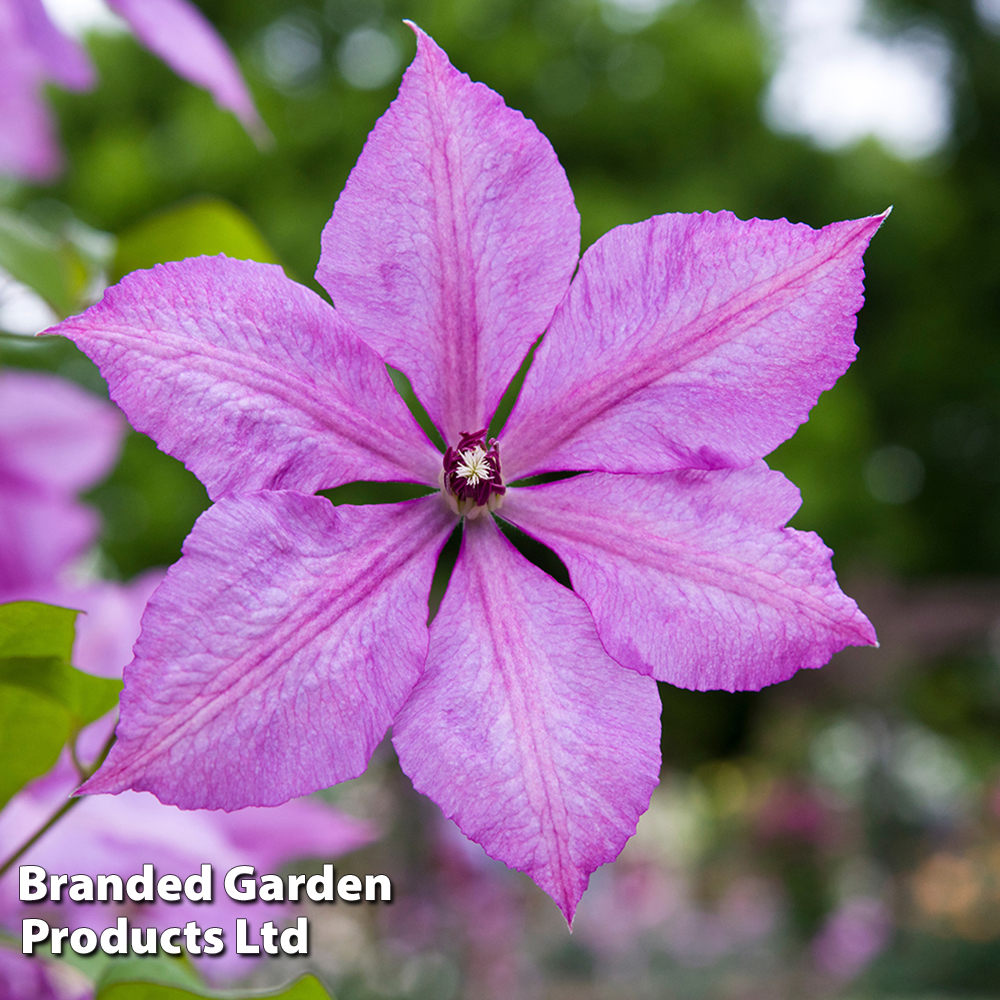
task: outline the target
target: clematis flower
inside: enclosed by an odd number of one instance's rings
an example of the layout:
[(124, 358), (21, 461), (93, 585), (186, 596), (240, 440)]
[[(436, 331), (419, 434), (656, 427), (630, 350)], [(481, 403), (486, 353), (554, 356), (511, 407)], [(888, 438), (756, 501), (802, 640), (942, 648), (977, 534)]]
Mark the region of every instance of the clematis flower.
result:
[[(799, 505), (798, 491), (761, 459), (794, 431), (854, 358), (855, 314), (862, 304), (862, 254), (882, 216), (813, 229), (783, 221), (740, 221), (730, 214), (666, 215), (612, 230), (579, 258), (579, 220), (565, 174), (545, 137), (495, 93), (455, 70), (433, 40), (415, 28), (419, 48), (393, 104), (375, 126), (324, 231), (317, 275), (336, 308), (271, 266), (216, 257), (192, 259), (129, 275), (85, 313), (52, 329), (71, 338), (98, 364), (129, 420), (200, 476), (215, 503), (197, 522), (178, 561), (150, 601), (124, 688), (117, 745), (83, 792), (143, 789), (186, 808), (268, 804), (358, 775), (389, 725), (402, 767), (411, 780), (493, 856), (529, 874), (571, 918), (592, 870), (617, 856), (648, 803), (660, 769), (657, 679), (692, 688), (759, 688), (825, 662), (844, 645), (874, 643), (873, 627), (837, 586), (827, 550), (815, 535), (783, 527)], [(398, 505), (339, 507), (313, 492), (357, 480), (411, 481), (438, 491)], [(499, 517), (553, 548), (569, 569), (572, 591), (523, 558), (501, 532)], [(427, 628), (428, 595), (438, 554), (460, 521), (463, 542), (439, 612)], [(394, 391), (385, 364), (404, 372), (449, 449), (440, 455)], [(485, 429), (526, 353), (544, 332), (514, 411), (494, 440)], [(517, 485), (527, 477), (556, 472), (583, 473), (542, 485)]]
[[(0, 0), (0, 172), (36, 181), (50, 180), (61, 168), (61, 158), (50, 115), (40, 92), (47, 80), (76, 91), (89, 90), (95, 83), (95, 73), (83, 48), (57, 28), (48, 17), (41, 0)], [(142, 43), (182, 76), (209, 91), (219, 106), (235, 113), (250, 133), (260, 139), (268, 135), (230, 50), (201, 12), (188, 0), (107, 0), (108, 6), (128, 23)]]

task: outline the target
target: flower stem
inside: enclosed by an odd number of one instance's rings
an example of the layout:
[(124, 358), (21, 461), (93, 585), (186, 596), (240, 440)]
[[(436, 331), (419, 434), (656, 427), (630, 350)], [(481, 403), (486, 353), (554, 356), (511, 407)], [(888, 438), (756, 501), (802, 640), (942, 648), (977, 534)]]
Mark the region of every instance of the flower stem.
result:
[[(79, 797), (74, 797), (69, 799), (53, 813), (45, 823), (10, 856), (0, 866), (0, 879), (12, 867), (17, 860), (69, 811), (83, 800)], [(113, 732), (92, 764), (86, 768), (81, 767), (77, 758), (75, 745), (71, 747), (71, 754), (80, 774), (81, 782), (86, 780), (96, 772), (105, 759), (116, 739), (115, 733)]]

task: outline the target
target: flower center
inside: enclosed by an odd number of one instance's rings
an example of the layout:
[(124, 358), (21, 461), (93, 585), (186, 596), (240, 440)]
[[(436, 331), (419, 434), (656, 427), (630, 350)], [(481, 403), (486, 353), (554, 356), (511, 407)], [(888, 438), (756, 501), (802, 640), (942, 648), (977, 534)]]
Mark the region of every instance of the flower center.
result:
[(442, 481), (444, 493), (452, 509), (461, 516), (473, 519), (486, 510), (495, 512), (501, 505), (506, 489), (502, 480), (498, 445), (495, 439), (486, 440), (486, 429), (472, 433), (464, 432), (457, 447), (449, 447), (444, 455)]

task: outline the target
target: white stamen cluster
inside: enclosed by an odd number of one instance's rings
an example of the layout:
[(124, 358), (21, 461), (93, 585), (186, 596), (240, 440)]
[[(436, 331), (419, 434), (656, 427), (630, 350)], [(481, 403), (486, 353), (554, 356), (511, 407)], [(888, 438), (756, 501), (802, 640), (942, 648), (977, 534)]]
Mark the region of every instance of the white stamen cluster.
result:
[(487, 460), (487, 453), (481, 446), (477, 446), (472, 450), (460, 453), (461, 461), (454, 473), (464, 478), (472, 487), (478, 485), (481, 481), (489, 479), (492, 474), (492, 470)]

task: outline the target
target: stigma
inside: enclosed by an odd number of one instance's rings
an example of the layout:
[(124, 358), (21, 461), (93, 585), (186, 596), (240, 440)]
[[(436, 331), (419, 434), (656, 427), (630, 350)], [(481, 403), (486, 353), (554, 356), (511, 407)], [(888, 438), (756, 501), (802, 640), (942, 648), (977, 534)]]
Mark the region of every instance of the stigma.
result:
[(492, 512), (500, 508), (506, 490), (502, 478), (498, 444), (495, 439), (486, 439), (486, 428), (473, 433), (463, 432), (457, 447), (448, 447), (443, 460), (442, 485), (445, 496), (454, 513), (473, 520), (485, 511)]

